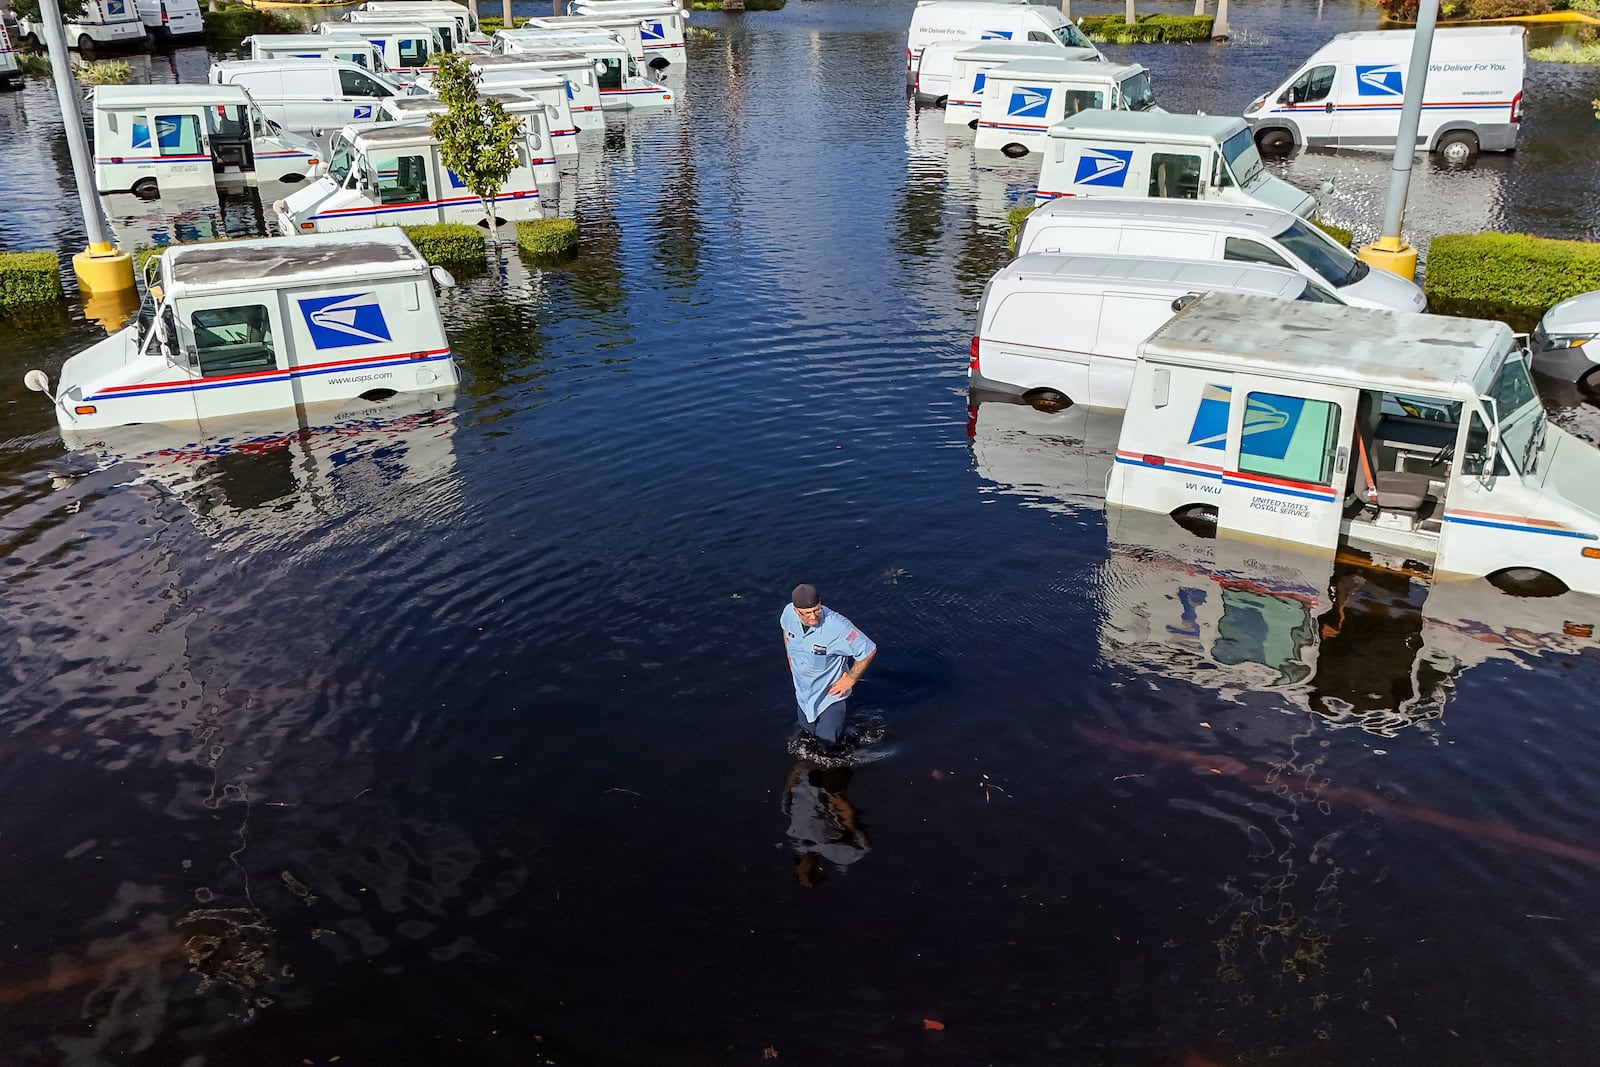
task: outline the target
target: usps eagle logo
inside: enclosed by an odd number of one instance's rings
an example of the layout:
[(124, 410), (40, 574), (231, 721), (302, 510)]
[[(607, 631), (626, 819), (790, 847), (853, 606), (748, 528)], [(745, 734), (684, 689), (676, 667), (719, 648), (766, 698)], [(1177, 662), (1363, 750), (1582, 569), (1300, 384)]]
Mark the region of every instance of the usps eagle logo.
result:
[(642, 21), (640, 25), (642, 40), (647, 41), (665, 41), (666, 33), (664, 23), (660, 22)]
[(373, 118), (373, 107), (370, 105), (356, 105), (353, 109), (353, 119), (369, 119)]
[(1125, 183), (1133, 150), (1084, 148), (1079, 158), (1074, 177), (1074, 184), (1113, 187), (1122, 187)]
[(1050, 101), (1051, 91), (1048, 87), (1032, 87), (1020, 86), (1013, 90), (1009, 103), (1007, 114), (1013, 117), (1045, 118)]
[(298, 301), (315, 349), (319, 350), (366, 345), (391, 340), (391, 335), (375, 294), (364, 293), (343, 296), (304, 298)]
[(1356, 66), (1358, 94), (1364, 96), (1404, 97), (1402, 68), (1397, 64), (1377, 66)]

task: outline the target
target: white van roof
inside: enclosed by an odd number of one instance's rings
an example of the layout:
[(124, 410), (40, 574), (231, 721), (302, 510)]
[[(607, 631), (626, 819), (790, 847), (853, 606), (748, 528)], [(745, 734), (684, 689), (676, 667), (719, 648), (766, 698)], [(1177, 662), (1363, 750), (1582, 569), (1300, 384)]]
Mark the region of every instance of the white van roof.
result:
[(1091, 109), (1077, 113), (1052, 126), (1048, 132), (1051, 138), (1128, 139), (1144, 140), (1149, 139), (1188, 143), (1207, 143), (1226, 140), (1229, 136), (1248, 128), (1242, 119), (1236, 117)]
[[(1118, 81), (1131, 74), (1142, 72), (1145, 68), (1138, 64), (1122, 64), (1099, 61), (1088, 61), (1046, 57), (1032, 57), (1014, 60), (990, 69), (987, 76), (990, 81), (1001, 78), (1024, 77), (1043, 82), (1081, 80), (1087, 78), (1096, 81)], [(1052, 52), (1061, 53), (1060, 47), (1053, 47)]]
[(371, 42), (360, 34), (352, 24), (348, 32), (340, 33), (294, 34), (262, 34), (245, 37), (242, 42), (247, 45), (253, 42), (261, 42), (275, 48), (304, 47), (316, 47), (320, 48), (335, 47), (345, 43), (360, 43), (372, 47)]
[(984, 9), (999, 6), (1009, 6), (1016, 7), (1027, 6), (1031, 0), (918, 0), (917, 7), (922, 8), (937, 6), (943, 8), (961, 10), (966, 9)]
[(365, 39), (371, 36), (383, 37), (403, 33), (420, 33), (431, 35), (436, 32), (434, 27), (422, 23), (406, 22), (375, 21), (361, 24), (351, 23), (323, 23), (319, 25), (337, 27), (324, 32), (320, 36), (359, 36)]
[(1200, 298), (1151, 335), (1140, 348), (1141, 358), (1233, 372), (1255, 373), (1334, 385), (1411, 392), (1438, 392), (1460, 382), (1453, 391), (1468, 388), (1492, 351), (1510, 348), (1511, 331), (1504, 323), (1301, 302), (1267, 301), (1231, 293), (1212, 292)]
[(433, 143), (430, 121), (426, 117), (385, 123), (364, 124), (351, 129), (351, 140), (358, 149), (365, 150), (405, 144)]
[(927, 47), (956, 52), (955, 58), (966, 60), (1007, 60), (1045, 56), (1060, 56), (1061, 46), (1055, 43), (998, 41), (978, 43), (967, 41), (937, 41), (928, 43)]
[[(1397, 29), (1346, 32), (1336, 35), (1312, 55), (1312, 60), (1346, 55), (1364, 62), (1385, 63), (1409, 59), (1415, 30)], [(1521, 26), (1488, 25), (1436, 29), (1433, 44), (1434, 58), (1441, 58), (1441, 53), (1475, 45), (1481, 50), (1495, 51), (1497, 47), (1521, 51), (1526, 30)]]
[(1210, 230), (1222, 227), (1259, 233), (1270, 236), (1278, 234), (1293, 222), (1302, 220), (1293, 213), (1264, 205), (1249, 205), (1217, 201), (1197, 201), (1155, 198), (1074, 197), (1055, 199), (1035, 210), (1028, 219), (1080, 218), (1097, 222), (1147, 222), (1160, 225), (1173, 225)]
[(281, 285), (326, 282), (347, 283), (352, 276), (365, 278), (375, 275), (425, 275), (430, 268), (399, 228), (382, 227), (373, 229), (296, 236), (291, 239), (277, 238), (234, 240), (169, 248), (163, 255), (163, 280), (170, 294), (181, 297), (239, 290), (257, 290)]
[(1137, 256), (1035, 254), (1018, 257), (995, 275), (992, 292), (1017, 282), (1042, 280), (1060, 284), (1080, 284), (1097, 292), (1119, 286), (1170, 292), (1175, 295), (1221, 288), (1282, 300), (1292, 300), (1306, 289), (1307, 281), (1302, 274), (1282, 268), (1225, 261), (1198, 261)]
[(93, 90), (94, 107), (109, 110), (139, 107), (181, 105), (204, 106), (250, 103), (249, 94), (243, 87), (229, 84), (198, 84), (157, 85), (141, 84), (109, 85), (96, 86)]
[(384, 82), (386, 76), (381, 72), (375, 72), (358, 64), (336, 59), (287, 57), (262, 60), (225, 60), (213, 62), (211, 69), (212, 75), (247, 72), (273, 72), (307, 70), (312, 68), (357, 71)]

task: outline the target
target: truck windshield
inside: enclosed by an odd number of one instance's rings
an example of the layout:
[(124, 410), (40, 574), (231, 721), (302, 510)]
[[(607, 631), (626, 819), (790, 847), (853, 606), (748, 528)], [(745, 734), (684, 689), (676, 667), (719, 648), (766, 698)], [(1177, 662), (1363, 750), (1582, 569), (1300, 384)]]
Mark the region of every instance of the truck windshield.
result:
[(1327, 281), (1336, 287), (1344, 287), (1365, 276), (1371, 269), (1319, 230), (1298, 219), (1275, 236), (1277, 241)]
[(1122, 81), (1119, 87), (1123, 97), (1125, 109), (1132, 111), (1147, 111), (1156, 106), (1148, 74), (1142, 72)]
[(1075, 25), (1070, 22), (1056, 28), (1053, 32), (1059, 41), (1066, 47), (1092, 49), (1094, 46)]
[(1502, 442), (1508, 454), (1517, 459), (1523, 474), (1532, 474), (1536, 471), (1539, 448), (1543, 445), (1545, 416), (1526, 366), (1521, 358), (1511, 354), (1505, 361), (1487, 395), (1495, 401), (1500, 421)]
[(1257, 177), (1264, 168), (1250, 129), (1242, 129), (1222, 143), (1222, 152), (1238, 184), (1245, 187)]

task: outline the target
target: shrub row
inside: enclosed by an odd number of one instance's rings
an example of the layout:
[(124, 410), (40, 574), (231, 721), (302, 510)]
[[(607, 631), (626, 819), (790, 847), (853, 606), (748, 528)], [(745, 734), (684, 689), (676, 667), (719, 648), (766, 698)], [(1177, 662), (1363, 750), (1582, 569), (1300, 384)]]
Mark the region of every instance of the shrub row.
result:
[(1007, 213), (1008, 228), (1007, 237), (1007, 247), (1009, 252), (1015, 256), (1016, 250), (1016, 239), (1022, 225), (1027, 216), (1035, 210), (1035, 206), (1018, 206), (1010, 209)]
[(547, 219), (520, 220), (516, 223), (517, 241), (519, 248), (535, 257), (559, 257), (570, 256), (576, 252), (578, 240), (577, 224), (574, 220), (566, 218), (545, 218)]
[[(744, 11), (763, 11), (780, 10), (785, 6), (786, 0), (744, 0)], [(689, 0), (689, 8), (693, 10), (722, 10), (722, 0)]]
[(1117, 44), (1138, 43), (1186, 43), (1210, 41), (1215, 20), (1212, 15), (1184, 16), (1156, 13), (1139, 16), (1134, 24), (1128, 25), (1122, 15), (1085, 17), (1079, 20), (1080, 27), (1091, 40)]
[(444, 223), (402, 227), (405, 233), (429, 264), (482, 263), (485, 258), (485, 231), (478, 226), (462, 223)]
[(259, 9), (242, 4), (224, 4), (216, 11), (203, 10), (203, 24), (206, 35), (221, 37), (242, 37), (254, 34), (306, 33), (306, 27), (297, 17), (277, 10)]
[(53, 251), (0, 253), (0, 309), (7, 310), (28, 305), (51, 302), (62, 298), (63, 292), (60, 275), (60, 255)]
[(1431, 312), (1501, 320), (1520, 331), (1530, 330), (1551, 306), (1579, 293), (1600, 290), (1600, 242), (1554, 240), (1519, 234), (1484, 233), (1436, 236), (1429, 245), (1424, 287)]
[[(1440, 8), (1440, 22), (1519, 18), (1565, 10), (1594, 11), (1593, 0), (1444, 0)], [(1397, 22), (1412, 23), (1416, 22), (1419, 4), (1417, 0), (1377, 0), (1384, 19)]]
[(1349, 249), (1353, 241), (1353, 235), (1351, 231), (1323, 221), (1312, 219), (1311, 223), (1333, 238), (1344, 248)]

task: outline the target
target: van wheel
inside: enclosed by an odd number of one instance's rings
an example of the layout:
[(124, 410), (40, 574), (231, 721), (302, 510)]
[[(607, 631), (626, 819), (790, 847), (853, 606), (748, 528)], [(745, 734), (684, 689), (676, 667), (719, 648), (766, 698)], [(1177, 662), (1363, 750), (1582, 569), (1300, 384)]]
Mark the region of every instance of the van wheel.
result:
[(1533, 598), (1557, 596), (1567, 592), (1569, 587), (1559, 579), (1537, 568), (1514, 567), (1501, 570), (1487, 576), (1487, 580), (1496, 588), (1512, 596)]
[(1263, 130), (1256, 137), (1256, 142), (1259, 152), (1264, 155), (1280, 156), (1289, 154), (1294, 149), (1294, 138), (1289, 131), (1279, 128)]
[(1001, 152), (1009, 158), (1016, 159), (1024, 157), (1029, 153), (1029, 149), (1024, 145), (1017, 143), (1010, 143), (1001, 148)]
[(359, 394), (360, 399), (374, 403), (388, 400), (397, 395), (397, 391), (392, 389), (384, 388), (377, 388)]
[(42, 50), (44, 47), (38, 35), (30, 32), (23, 39), (30, 50), (37, 51)]
[(1474, 134), (1464, 131), (1454, 131), (1443, 136), (1436, 145), (1436, 150), (1448, 164), (1465, 164), (1475, 159), (1479, 153), (1480, 146), (1478, 139)]
[(1051, 413), (1063, 410), (1072, 406), (1073, 401), (1065, 395), (1053, 389), (1035, 389), (1024, 394), (1022, 399), (1031, 406), (1043, 412)]
[(80, 52), (89, 52), (93, 51), (94, 43), (93, 39), (87, 35), (80, 35), (77, 42), (77, 47)]
[[(494, 220), (494, 226), (497, 229), (507, 224), (507, 220), (497, 216)], [(486, 219), (479, 219), (476, 225), (487, 231), (489, 227)]]
[(947, 95), (938, 97), (934, 102), (934, 106), (942, 108), (947, 107), (948, 97)]
[(159, 198), (159, 189), (156, 179), (147, 177), (139, 180), (132, 187), (132, 194), (143, 200), (154, 200)]
[(306, 175), (291, 172), (280, 177), (279, 181), (286, 184), (294, 184), (303, 180)]
[(1207, 539), (1215, 538), (1218, 524), (1218, 514), (1215, 506), (1202, 504), (1191, 504), (1173, 511), (1171, 517), (1179, 527), (1196, 536)]

